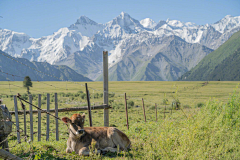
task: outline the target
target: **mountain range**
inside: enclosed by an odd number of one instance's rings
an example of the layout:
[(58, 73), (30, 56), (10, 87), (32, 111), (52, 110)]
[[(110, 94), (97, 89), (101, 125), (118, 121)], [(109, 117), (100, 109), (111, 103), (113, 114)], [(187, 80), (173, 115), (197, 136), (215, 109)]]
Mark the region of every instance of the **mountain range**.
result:
[(239, 31), (235, 33), (234, 32), (233, 36), (217, 49), (205, 57), (193, 68), (189, 71), (182, 75), (179, 79), (179, 80), (184, 81), (184, 80), (189, 81), (209, 81), (207, 80), (214, 81), (222, 80), (225, 81), (239, 81), (240, 79), (240, 31)]
[(62, 66), (52, 65), (46, 62), (31, 62), (28, 60), (24, 58), (15, 58), (5, 53), (0, 50), (0, 81), (4, 81), (8, 80), (13, 81), (23, 81), (25, 76), (29, 76), (30, 77), (32, 81), (84, 81), (91, 81), (90, 79), (81, 75), (77, 73), (72, 69), (66, 66)]
[(214, 24), (197, 25), (190, 22), (185, 23), (177, 20), (162, 20), (157, 23), (148, 18), (139, 21), (131, 17), (129, 14), (122, 12), (120, 15), (105, 24), (101, 24), (97, 23), (85, 16), (81, 16), (76, 22), (68, 27), (62, 28), (50, 35), (36, 39), (30, 37), (24, 33), (19, 33), (5, 29), (0, 29), (0, 49), (12, 56), (16, 57), (25, 58), (31, 61), (44, 62), (57, 65), (66, 65), (73, 69), (77, 72), (93, 80), (101, 80), (102, 66), (102, 51), (107, 50), (109, 54), (109, 78), (114, 81), (123, 80), (176, 80), (182, 75), (198, 64), (204, 57), (217, 48), (230, 38), (232, 34), (240, 30), (240, 16), (234, 17), (228, 15)]

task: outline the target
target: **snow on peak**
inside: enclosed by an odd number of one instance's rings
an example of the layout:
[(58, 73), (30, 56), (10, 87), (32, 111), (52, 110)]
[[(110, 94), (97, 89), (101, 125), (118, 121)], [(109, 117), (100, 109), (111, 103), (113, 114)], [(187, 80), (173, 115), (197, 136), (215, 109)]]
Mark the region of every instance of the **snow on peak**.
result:
[(230, 30), (238, 26), (239, 28), (240, 24), (240, 16), (238, 16), (234, 17), (230, 15), (226, 15), (226, 16), (217, 22), (213, 24), (212, 25), (213, 29), (214, 28), (221, 33), (223, 33), (228, 30)]
[(227, 18), (225, 19), (230, 18), (234, 16), (228, 15), (227, 15), (223, 18)]
[(130, 17), (131, 16), (127, 13), (123, 12), (121, 12), (119, 16), (124, 17), (122, 18), (126, 17)]
[(141, 25), (138, 20), (136, 20), (133, 18), (128, 14), (124, 12), (120, 12), (122, 13), (111, 21), (109, 23), (108, 21), (108, 26), (111, 25), (116, 25), (116, 24), (122, 27), (137, 26), (141, 26)]
[(85, 25), (88, 24), (95, 25), (99, 24), (85, 16), (80, 16), (82, 17), (78, 17), (80, 18), (76, 20), (78, 21), (74, 24), (80, 24)]
[(183, 27), (184, 25), (185, 24), (180, 21), (176, 20), (169, 20), (168, 18), (167, 22), (169, 25), (177, 27)]
[(143, 27), (148, 28), (154, 28), (157, 24), (157, 23), (153, 21), (153, 20), (149, 18), (146, 18), (142, 20), (141, 19), (140, 23)]
[(85, 16), (81, 16), (77, 21), (74, 25), (73, 23), (69, 28), (68, 26), (69, 30), (76, 30), (76, 31), (81, 33), (82, 36), (92, 37), (95, 34), (100, 30), (101, 30), (105, 27), (104, 26), (103, 24), (99, 24)]

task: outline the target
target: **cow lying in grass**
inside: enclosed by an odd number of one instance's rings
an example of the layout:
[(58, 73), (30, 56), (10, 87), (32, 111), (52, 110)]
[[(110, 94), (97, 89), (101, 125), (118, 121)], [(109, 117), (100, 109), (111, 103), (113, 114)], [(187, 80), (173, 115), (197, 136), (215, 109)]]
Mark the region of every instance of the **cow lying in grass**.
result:
[(106, 152), (108, 151), (113, 152), (117, 152), (118, 150), (123, 151), (127, 151), (130, 147), (131, 143), (128, 137), (121, 131), (114, 127), (84, 127), (85, 114), (82, 115), (78, 114), (74, 114), (70, 117), (72, 118), (64, 117), (61, 119), (66, 123), (70, 124), (69, 131), (69, 137), (67, 141), (67, 148), (65, 152), (70, 153), (74, 151), (80, 155), (89, 155), (89, 148), (93, 138), (96, 142), (95, 146), (99, 153), (102, 151)]

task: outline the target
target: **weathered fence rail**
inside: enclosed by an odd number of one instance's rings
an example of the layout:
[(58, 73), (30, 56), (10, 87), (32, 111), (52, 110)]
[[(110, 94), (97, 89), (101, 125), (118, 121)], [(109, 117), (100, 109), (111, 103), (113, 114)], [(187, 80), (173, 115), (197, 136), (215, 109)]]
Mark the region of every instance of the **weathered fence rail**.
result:
[[(50, 109), (49, 93), (48, 95), (47, 93), (47, 109), (41, 109), (41, 94), (38, 95), (38, 106), (32, 105), (32, 95), (29, 95), (29, 102), (24, 100), (24, 102), (26, 102), (30, 104), (29, 106), (29, 110), (25, 110), (27, 109), (25, 107), (24, 110), (19, 111), (17, 105), (17, 96), (14, 96), (15, 111), (10, 111), (10, 114), (15, 114), (17, 130), (19, 130), (19, 124), (18, 115), (23, 115), (30, 114), (30, 129), (31, 141), (33, 141), (33, 114), (38, 114), (37, 119), (38, 119), (37, 124), (38, 122), (38, 132), (37, 130), (38, 136), (38, 141), (41, 141), (41, 131), (42, 125), (41, 121), (42, 119), (42, 115), (40, 114), (44, 113), (47, 115), (46, 126), (46, 139), (48, 142), (49, 138), (49, 122), (50, 124), (49, 118), (49, 114), (46, 113), (55, 113), (55, 117), (58, 117), (58, 112), (80, 111), (85, 110), (89, 110), (89, 107), (92, 109), (90, 110), (103, 109), (107, 109), (112, 108), (108, 105), (106, 105), (90, 106), (76, 107), (70, 108), (58, 108), (58, 104), (57, 93), (54, 94), (55, 100), (54, 105), (55, 105), (54, 109)], [(55, 126), (56, 137), (56, 141), (59, 141), (59, 136), (58, 121), (60, 120), (59, 118), (55, 118), (56, 120), (55, 119), (56, 128)], [(19, 132), (17, 136), (18, 142), (19, 143), (21, 143), (20, 139), (20, 135)], [(32, 110), (32, 106), (33, 106), (40, 109), (37, 110)], [(24, 126), (26, 126), (26, 120), (24, 120)], [(26, 134), (26, 127), (24, 127), (24, 131)]]
[[(54, 101), (55, 109), (50, 109), (50, 96), (51, 95), (47, 94), (47, 109), (41, 109), (41, 94), (38, 95), (38, 106), (33, 105), (32, 103), (33, 99), (32, 95), (29, 95), (29, 101), (23, 100), (25, 99), (20, 98), (20, 95), (16, 96), (14, 96), (14, 101), (15, 111), (10, 111), (11, 115), (15, 114), (17, 130), (18, 132), (19, 128), (19, 120), (18, 115), (20, 115), (24, 114), (24, 128), (25, 138), (26, 136), (26, 114), (30, 114), (30, 136), (32, 142), (33, 140), (33, 114), (38, 113), (37, 119), (38, 127), (38, 141), (41, 141), (41, 121), (42, 115), (40, 114), (45, 113), (47, 116), (46, 125), (46, 139), (48, 142), (49, 138), (49, 114), (54, 117), (55, 117), (56, 131), (56, 139), (58, 142), (59, 138), (58, 121), (61, 120), (58, 116), (58, 112), (80, 111), (84, 110), (88, 110), (89, 112), (90, 122), (90, 126), (92, 126), (91, 114), (91, 110), (102, 109), (104, 110), (104, 126), (109, 126), (109, 109), (111, 108), (108, 104), (108, 53), (107, 51), (103, 51), (103, 82), (103, 96), (104, 102), (103, 100), (103, 105), (94, 106), (90, 106), (90, 98), (88, 89), (86, 83), (86, 92), (88, 99), (88, 106), (79, 107), (67, 108), (58, 108), (58, 102), (57, 93), (54, 94)], [(22, 106), (23, 110), (19, 111), (18, 110), (17, 98), (19, 98)], [(29, 110), (26, 110), (25, 106), (23, 105), (22, 101), (29, 104)], [(20, 138), (20, 136), (19, 131), (17, 135), (18, 143), (21, 143)], [(36, 110), (32, 110), (32, 106), (36, 108), (38, 109)], [(55, 116), (51, 114), (49, 113), (55, 113)]]

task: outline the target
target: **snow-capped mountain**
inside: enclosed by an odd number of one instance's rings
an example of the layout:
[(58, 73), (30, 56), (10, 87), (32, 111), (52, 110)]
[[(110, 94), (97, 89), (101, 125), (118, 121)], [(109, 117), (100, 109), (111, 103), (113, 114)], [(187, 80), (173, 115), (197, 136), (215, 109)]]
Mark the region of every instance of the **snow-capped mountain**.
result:
[(146, 18), (142, 20), (141, 19), (140, 23), (143, 27), (152, 29), (153, 28), (157, 25), (157, 23), (153, 21), (153, 20), (149, 18)]
[(240, 21), (240, 16), (234, 17), (230, 15), (225, 16), (224, 18), (217, 22), (211, 25), (216, 29), (214, 30), (216, 30), (220, 32), (221, 33), (223, 33), (229, 30), (231, 30), (236, 27), (236, 25), (237, 23), (239, 27)]
[(9, 29), (0, 29), (0, 50), (1, 50), (11, 55), (16, 57), (20, 55), (22, 50), (26, 48), (29, 48), (33, 44), (35, 40), (24, 33), (20, 33), (8, 30)]
[[(144, 64), (139, 57), (148, 57), (143, 60), (149, 63), (153, 63), (152, 59), (161, 52), (166, 52), (160, 55), (167, 56), (168, 62), (172, 64), (176, 62), (184, 62), (174, 57), (169, 57), (165, 53), (172, 54), (168, 51), (173, 49), (173, 47), (182, 48), (181, 55), (176, 57), (181, 58), (182, 55), (188, 63), (179, 64), (171, 70), (167, 70), (171, 76), (161, 77), (164, 75), (155, 74), (160, 77), (154, 79), (170, 80), (174, 80), (181, 75), (183, 71), (191, 69), (198, 62), (213, 49), (217, 48), (222, 44), (234, 33), (240, 30), (240, 16), (236, 17), (226, 16), (221, 20), (213, 24), (197, 25), (190, 22), (183, 22), (176, 20), (162, 20), (157, 23), (148, 18), (139, 21), (131, 17), (129, 14), (122, 12), (120, 15), (105, 24), (101, 24), (97, 23), (85, 16), (81, 16), (76, 22), (68, 27), (62, 28), (50, 35), (36, 39), (30, 37), (23, 33), (19, 33), (5, 29), (0, 29), (0, 50), (1, 50), (13, 56), (26, 58), (32, 61), (47, 62), (51, 64), (64, 64), (74, 69), (79, 73), (95, 80), (101, 72), (102, 54), (103, 49), (109, 51), (109, 68), (115, 67), (119, 63), (126, 62), (126, 57), (134, 55), (139, 58), (138, 62)], [(187, 45), (183, 41), (189, 44), (197, 44), (198, 51), (191, 49), (194, 54), (183, 55), (189, 51)], [(173, 35), (177, 41), (170, 41), (175, 45), (170, 45), (169, 39)], [(197, 61), (191, 57), (198, 57)], [(186, 47), (181, 47), (177, 45), (185, 45)], [(178, 69), (182, 67), (186, 69)], [(167, 50), (166, 46), (170, 47)]]

